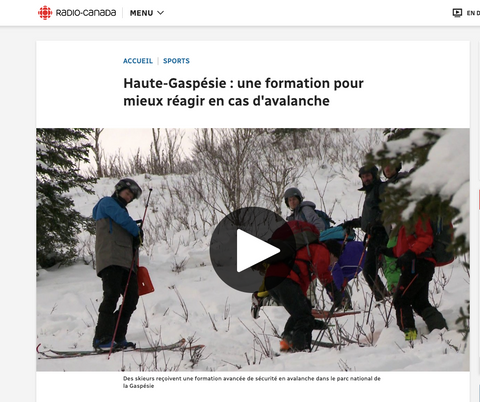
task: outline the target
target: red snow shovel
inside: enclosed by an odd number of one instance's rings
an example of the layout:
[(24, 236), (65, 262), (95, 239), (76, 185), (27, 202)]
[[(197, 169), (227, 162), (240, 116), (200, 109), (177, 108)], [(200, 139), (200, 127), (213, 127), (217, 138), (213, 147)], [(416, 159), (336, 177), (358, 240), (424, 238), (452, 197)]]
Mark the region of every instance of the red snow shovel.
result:
[(137, 272), (138, 288), (138, 292), (139, 296), (141, 296), (149, 293), (154, 292), (154, 287), (150, 278), (149, 273), (146, 267), (142, 266), (139, 266)]

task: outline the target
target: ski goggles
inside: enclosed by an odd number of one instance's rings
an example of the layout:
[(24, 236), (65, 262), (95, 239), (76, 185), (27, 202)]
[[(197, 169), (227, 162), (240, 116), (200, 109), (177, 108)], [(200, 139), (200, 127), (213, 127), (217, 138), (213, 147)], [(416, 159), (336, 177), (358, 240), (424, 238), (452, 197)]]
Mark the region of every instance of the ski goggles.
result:
[(134, 199), (138, 199), (141, 196), (142, 192), (141, 188), (132, 180), (126, 179), (124, 179), (119, 182), (116, 186), (116, 191), (119, 192), (125, 189), (129, 189), (132, 193), (134, 195)]

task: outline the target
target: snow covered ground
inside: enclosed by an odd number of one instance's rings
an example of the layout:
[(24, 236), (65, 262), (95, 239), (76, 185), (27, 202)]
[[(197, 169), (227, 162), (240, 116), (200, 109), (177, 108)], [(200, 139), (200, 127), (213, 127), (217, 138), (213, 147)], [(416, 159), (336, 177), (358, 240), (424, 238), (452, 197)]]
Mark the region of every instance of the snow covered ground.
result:
[[(188, 230), (169, 231), (169, 240), (150, 244), (141, 251), (140, 263), (148, 267), (156, 292), (141, 297), (130, 324), (127, 339), (142, 347), (157, 343), (172, 343), (183, 337), (206, 346), (199, 355), (170, 351), (157, 354), (114, 353), (110, 358), (99, 356), (65, 359), (37, 359), (38, 372), (73, 371), (103, 372), (135, 371), (264, 372), (342, 371), (363, 372), (407, 371), (464, 371), (469, 369), (468, 346), (458, 331), (461, 327), (455, 323), (469, 298), (469, 277), (459, 260), (437, 271), (431, 286), (431, 297), (447, 320), (449, 330), (429, 332), (421, 319), (417, 317), (417, 327), (422, 336), (411, 344), (405, 341), (395, 322), (395, 315), (390, 303), (369, 309), (371, 297), (363, 278), (352, 285), (354, 306), (361, 314), (339, 318), (331, 330), (333, 339), (337, 341), (337, 328), (341, 327), (362, 345), (345, 343), (338, 349), (319, 348), (312, 353), (278, 354), (279, 335), (288, 316), (283, 307), (265, 307), (256, 321), (250, 315), (251, 295), (233, 290), (219, 279), (211, 265), (209, 254), (209, 234), (193, 237)], [(37, 343), (40, 349), (75, 350), (91, 349), (98, 308), (102, 298), (101, 283), (91, 264), (79, 261), (73, 266), (39, 270), (37, 281)], [(315, 183), (329, 182), (323, 199), (328, 208), (335, 204), (331, 217), (339, 223), (346, 219), (359, 216), (363, 200), (359, 180), (355, 172), (334, 176), (330, 169), (315, 169), (313, 176), (306, 174), (297, 184), (308, 200), (320, 203)], [(155, 222), (154, 215), (160, 216), (162, 209), (168, 207), (168, 198), (165, 194), (165, 180), (176, 181), (179, 177), (136, 176), (135, 180), (145, 189), (152, 187), (153, 206), (149, 208), (147, 225)], [(71, 194), (79, 211), (88, 216), (100, 197), (112, 194), (115, 179), (101, 179), (95, 187), (95, 195)], [(143, 197), (129, 205), (129, 213), (135, 219), (142, 219), (145, 201)], [(93, 245), (93, 239), (83, 233), (82, 242), (86, 250)], [(329, 340), (326, 333), (321, 341)], [(272, 350), (272, 354), (263, 351)]]

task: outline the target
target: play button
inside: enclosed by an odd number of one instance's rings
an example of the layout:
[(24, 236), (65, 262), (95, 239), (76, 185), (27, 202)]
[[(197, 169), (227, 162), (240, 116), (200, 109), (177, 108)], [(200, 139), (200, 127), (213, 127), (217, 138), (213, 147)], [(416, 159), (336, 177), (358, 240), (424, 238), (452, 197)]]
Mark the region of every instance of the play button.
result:
[(237, 272), (241, 272), (262, 261), (270, 257), (279, 253), (281, 250), (247, 233), (240, 229), (237, 229)]
[(259, 290), (264, 278), (264, 272), (257, 271), (258, 264), (270, 258), (276, 258), (280, 251), (277, 247), (269, 242), (272, 235), (279, 227), (284, 227), (286, 222), (282, 217), (267, 209), (258, 207), (248, 207), (239, 209), (229, 214), (221, 220), (213, 232), (210, 244), (210, 256), (212, 264), (217, 274), (224, 283), (237, 290), (249, 293)]

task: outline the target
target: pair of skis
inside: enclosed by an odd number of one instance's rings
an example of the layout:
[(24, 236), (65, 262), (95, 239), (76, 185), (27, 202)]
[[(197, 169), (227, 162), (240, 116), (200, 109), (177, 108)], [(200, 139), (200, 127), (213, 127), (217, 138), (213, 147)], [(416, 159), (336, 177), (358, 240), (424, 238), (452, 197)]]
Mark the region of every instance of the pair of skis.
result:
[[(152, 353), (162, 351), (176, 351), (195, 350), (204, 348), (206, 345), (187, 345), (187, 341), (183, 338), (174, 343), (166, 345), (162, 345), (140, 348), (142, 347), (126, 348), (113, 348), (112, 353), (121, 351), (126, 352), (137, 352)], [(107, 354), (111, 351), (98, 349), (90, 350), (74, 350), (62, 351), (50, 349), (46, 350), (40, 350), (41, 343), (36, 348), (37, 353), (43, 358), (55, 359), (62, 358), (70, 358), (97, 355)]]
[(355, 315), (360, 313), (362, 311), (337, 311), (331, 312), (328, 310), (324, 310), (312, 309), (312, 314), (315, 318), (320, 319), (326, 319), (330, 317), (335, 318), (351, 315)]
[[(312, 309), (312, 314), (316, 319), (320, 319), (327, 320), (325, 319), (337, 318), (345, 316), (355, 315), (361, 313), (361, 311), (334, 311), (322, 310)], [(316, 339), (318, 340), (312, 340), (311, 345), (317, 347), (330, 348), (334, 348), (340, 346), (345, 346), (345, 344), (341, 343), (321, 342), (323, 341)]]

